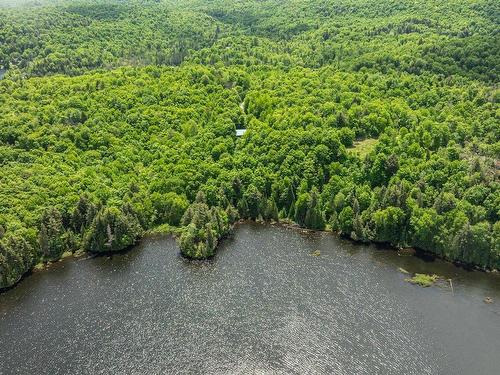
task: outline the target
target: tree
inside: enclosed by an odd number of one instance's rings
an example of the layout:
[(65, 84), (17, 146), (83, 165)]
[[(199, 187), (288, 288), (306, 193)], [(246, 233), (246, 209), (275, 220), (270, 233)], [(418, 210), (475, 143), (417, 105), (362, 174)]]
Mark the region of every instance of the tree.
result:
[(441, 248), (438, 235), (442, 219), (433, 208), (418, 208), (412, 211), (410, 219), (411, 241), (412, 245), (421, 249), (432, 251), (440, 251)]
[(103, 252), (113, 252), (123, 250), (133, 245), (142, 233), (142, 229), (137, 218), (129, 214), (125, 214), (122, 210), (115, 207), (105, 207), (100, 210), (95, 217), (83, 240), (83, 248), (87, 251), (96, 253)]
[(405, 213), (400, 207), (387, 207), (386, 209), (378, 210), (373, 214), (372, 219), (374, 225), (375, 241), (388, 242), (394, 245), (400, 245), (404, 240), (403, 233), (406, 231), (403, 229), (405, 224)]
[(262, 218), (267, 221), (277, 221), (279, 220), (278, 209), (276, 203), (273, 198), (268, 198), (270, 199), (264, 199), (262, 202), (262, 206), (260, 210), (262, 214)]
[(300, 193), (295, 204), (295, 211), (294, 218), (295, 222), (301, 226), (305, 226), (306, 217), (308, 209), (310, 199), (310, 195), (307, 193)]
[(325, 223), (320, 206), (318, 200), (319, 194), (316, 188), (313, 188), (311, 192), (309, 201), (307, 207), (307, 211), (304, 220), (304, 225), (308, 228), (316, 230), (323, 230), (325, 227)]
[(230, 219), (226, 210), (216, 207), (209, 208), (205, 203), (198, 202), (194, 202), (186, 211), (185, 217), (181, 220), (186, 223), (187, 219), (186, 214), (191, 218), (191, 222), (185, 224), (181, 230), (181, 234), (178, 240), (182, 255), (188, 258), (197, 259), (204, 259), (214, 255), (218, 243), (220, 239), (226, 236), (231, 232), (234, 216)]
[(260, 209), (262, 197), (261, 193), (258, 190), (254, 185), (249, 185), (245, 192), (243, 196), (247, 204), (248, 208), (248, 212), (249, 218), (253, 219), (253, 220), (257, 219), (260, 213)]
[(368, 237), (365, 230), (361, 216), (361, 215), (355, 213), (353, 224), (353, 230), (350, 235), (353, 240), (358, 241), (365, 241), (369, 238)]
[(338, 217), (339, 229), (340, 227), (341, 234), (346, 235), (344, 236), (349, 236), (353, 229), (353, 223), (354, 213), (351, 207), (347, 206), (343, 208)]
[(492, 241), (491, 248), (491, 253), (489, 267), (492, 268), (496, 269), (500, 269), (500, 221), (497, 221), (493, 226), (493, 231), (491, 241)]
[(344, 208), (345, 204), (345, 196), (342, 192), (338, 192), (335, 196), (333, 203), (334, 209), (338, 212), (339, 212)]
[(239, 218), (239, 215), (238, 210), (236, 210), (233, 206), (229, 204), (226, 208), (226, 214), (228, 218), (229, 223), (232, 224), (236, 222)]
[(249, 209), (247, 201), (245, 197), (243, 197), (238, 203), (238, 208), (239, 216), (244, 219), (248, 219), (250, 216)]
[(90, 225), (97, 211), (97, 207), (86, 194), (81, 195), (77, 204), (72, 214), (71, 219), (71, 225), (73, 229), (76, 233), (83, 233)]
[(457, 250), (458, 258), (468, 264), (483, 264), (487, 265), (491, 262), (490, 258), (491, 256), (490, 251), (492, 232), (490, 225), (486, 222), (483, 222), (473, 225), (466, 223), (456, 235), (454, 238), (453, 245)]
[(14, 285), (34, 264), (37, 260), (37, 253), (33, 245), (26, 240), (27, 235), (23, 230), (16, 233), (7, 233), (2, 240), (0, 238), (0, 289)]
[(279, 193), (278, 204), (280, 208), (285, 210), (285, 213), (289, 211), (291, 206), (295, 200), (295, 195), (291, 180), (287, 176), (282, 183), (278, 182), (279, 189)]
[(195, 258), (202, 255), (197, 253), (197, 249), (196, 245), (197, 239), (197, 233), (198, 231), (194, 224), (191, 223), (183, 227), (182, 233), (178, 242), (183, 255)]
[(42, 216), (39, 235), (39, 241), (42, 254), (48, 260), (58, 259), (65, 250), (67, 250), (64, 238), (65, 232), (62, 221), (62, 216), (60, 212), (57, 208), (52, 207), (52, 208), (45, 210)]
[(174, 192), (170, 192), (165, 194), (161, 194), (156, 192), (151, 195), (152, 204), (156, 211), (156, 218), (155, 222), (158, 224), (167, 223), (174, 226), (178, 226), (185, 211), (189, 205), (187, 199), (184, 195), (180, 195)]

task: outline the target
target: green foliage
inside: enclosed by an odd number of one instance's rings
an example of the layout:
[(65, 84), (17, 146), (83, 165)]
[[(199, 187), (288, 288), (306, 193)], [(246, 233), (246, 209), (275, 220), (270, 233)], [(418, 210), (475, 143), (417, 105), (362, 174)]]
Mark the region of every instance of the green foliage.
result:
[(384, 242), (388, 242), (394, 245), (398, 245), (405, 242), (403, 236), (405, 232), (405, 219), (406, 215), (402, 209), (398, 207), (388, 207), (384, 209), (375, 211), (372, 216), (374, 237), (377, 241)]
[(492, 268), (499, 269), (500, 267), (500, 221), (498, 221), (493, 225), (492, 242), (492, 248), (490, 260), (490, 267)]
[(150, 196), (151, 202), (156, 213), (155, 220), (156, 224), (162, 224), (166, 223), (175, 226), (179, 225), (182, 217), (189, 204), (189, 203), (185, 196), (181, 196), (174, 192), (170, 192), (163, 194), (156, 192)]
[[(500, 215), (498, 89), (499, 48), (490, 48), (498, 42), (497, 3), (489, 1), (448, 3), (435, 1), (316, 0), (214, 1), (93, 0), (48, 2), (41, 0), (35, 5), (0, 7), (0, 69), (9, 69), (0, 85), (0, 287), (10, 286), (39, 261), (58, 259), (66, 251), (117, 251), (134, 244), (144, 230), (179, 226), (181, 252), (189, 258), (212, 256), (218, 243), (238, 218), (273, 220), (287, 217), (304, 227), (324, 230), (326, 218), (333, 229), (356, 240), (389, 242), (398, 246), (414, 246), (451, 260), (470, 263), (485, 268), (500, 268)], [(245, 137), (235, 138), (235, 129), (246, 128)]]
[(58, 209), (54, 208), (47, 209), (43, 214), (41, 222), (39, 235), (40, 249), (45, 259), (50, 260), (58, 259), (64, 251), (68, 249), (65, 239), (66, 235), (62, 220), (62, 216)]
[(307, 205), (307, 209), (304, 220), (304, 226), (316, 230), (323, 230), (325, 227), (325, 223), (322, 211), (319, 202), (319, 193), (316, 188), (313, 188), (311, 192), (309, 200)]
[(133, 214), (114, 207), (110, 207), (101, 209), (94, 218), (88, 230), (85, 234), (83, 241), (83, 248), (87, 251), (96, 253), (103, 252), (111, 252), (123, 250), (133, 245), (142, 233), (142, 229), (137, 218)]
[(205, 203), (203, 194), (198, 194), (197, 199), (194, 203), (189, 206), (181, 220), (184, 226), (178, 241), (183, 256), (193, 259), (204, 259), (213, 256), (220, 239), (228, 235), (232, 229), (232, 225), (236, 219), (234, 208), (229, 207), (225, 210), (215, 206), (211, 208)]
[(189, 51), (211, 46), (213, 42), (224, 34), (225, 25), (202, 13), (189, 11), (180, 6), (173, 6), (166, 3), (147, 0), (143, 2), (134, 0), (118, 1), (85, 0), (77, 2), (61, 1), (55, 6), (40, 7), (28, 6), (13, 10), (0, 8), (0, 15), (2, 32), (0, 36), (0, 65), (15, 70), (19, 69), (25, 74), (37, 76), (58, 73), (73, 75), (82, 73), (90, 69), (116, 67), (124, 65), (140, 66), (147, 65), (179, 65), (189, 53)]
[(36, 262), (37, 256), (34, 246), (26, 240), (26, 233), (18, 233), (14, 234), (10, 233), (0, 240), (0, 289), (14, 285), (18, 281), (19, 281), (23, 274), (30, 270)]
[(420, 274), (418, 273), (411, 278), (405, 280), (413, 284), (419, 285), (423, 287), (428, 287), (433, 285), (439, 278), (439, 276), (435, 275)]
[(271, 199), (263, 200), (261, 210), (263, 219), (267, 221), (275, 221), (275, 222), (279, 221), (279, 217), (278, 208), (273, 198), (269, 198)]
[(294, 219), (296, 223), (302, 226), (305, 226), (306, 222), (306, 216), (308, 212), (309, 204), (311, 198), (309, 194), (310, 193), (303, 193), (298, 196), (297, 202), (295, 204), (295, 212)]
[(353, 229), (354, 217), (354, 213), (351, 207), (347, 206), (343, 208), (338, 217), (338, 228), (340, 229), (341, 233), (347, 236), (349, 236)]
[(261, 206), (262, 196), (258, 189), (254, 185), (250, 185), (245, 191), (243, 198), (245, 200), (249, 218), (254, 220), (258, 218), (261, 211)]
[(424, 249), (440, 249), (439, 239), (436, 236), (439, 231), (440, 221), (442, 220), (433, 208), (417, 208), (412, 213), (410, 221), (410, 225), (412, 236), (412, 243), (417, 247)]
[(325, 222), (323, 216), (323, 212), (320, 206), (319, 197), (319, 193), (317, 189), (313, 188), (310, 193), (303, 193), (298, 195), (298, 198), (295, 204), (295, 212), (294, 219), (296, 223), (302, 226), (312, 229), (319, 230), (323, 230), (325, 227)]

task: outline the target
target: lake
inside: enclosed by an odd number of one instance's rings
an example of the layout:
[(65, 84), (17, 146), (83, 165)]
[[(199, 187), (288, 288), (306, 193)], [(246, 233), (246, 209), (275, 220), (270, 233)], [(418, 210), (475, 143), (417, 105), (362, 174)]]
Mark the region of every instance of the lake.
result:
[[(500, 275), (477, 272), (469, 272), (445, 262), (399, 256), (393, 250), (355, 244), (326, 233), (304, 233), (286, 228), (255, 224), (245, 224), (238, 227), (233, 237), (223, 242), (215, 258), (207, 262), (189, 262), (180, 257), (174, 239), (165, 236), (149, 237), (129, 252), (111, 257), (62, 261), (43, 272), (34, 273), (14, 288), (0, 295), (0, 374), (156, 374), (171, 373), (246, 374), (495, 374), (500, 368)], [(436, 273), (453, 279), (454, 293), (445, 283), (425, 289), (405, 282), (406, 275), (398, 271), (399, 266), (412, 272)], [(485, 296), (493, 297), (494, 303), (484, 304)], [(322, 256), (309, 255), (318, 249)]]

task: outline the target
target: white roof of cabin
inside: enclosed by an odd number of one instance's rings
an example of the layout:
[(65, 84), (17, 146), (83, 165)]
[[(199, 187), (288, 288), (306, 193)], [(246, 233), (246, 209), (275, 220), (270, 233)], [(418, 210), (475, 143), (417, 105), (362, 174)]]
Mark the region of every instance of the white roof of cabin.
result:
[(237, 137), (241, 136), (245, 133), (247, 129), (236, 129), (236, 135)]

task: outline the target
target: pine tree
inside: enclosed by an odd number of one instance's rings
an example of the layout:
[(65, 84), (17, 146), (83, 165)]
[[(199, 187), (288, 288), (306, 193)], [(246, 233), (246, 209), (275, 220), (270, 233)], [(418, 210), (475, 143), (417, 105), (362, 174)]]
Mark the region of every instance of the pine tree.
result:
[(213, 255), (217, 244), (217, 240), (214, 236), (214, 232), (213, 231), (211, 223), (207, 223), (204, 228), (204, 232), (206, 239), (205, 245), (206, 244), (205, 250), (203, 254), (202, 253), (203, 257), (208, 257)]
[(77, 204), (71, 216), (71, 226), (76, 233), (83, 233), (90, 225), (96, 213), (96, 207), (87, 195), (81, 195)]
[(302, 226), (306, 225), (305, 224), (306, 216), (308, 209), (310, 199), (310, 195), (307, 193), (303, 193), (298, 196), (298, 197), (297, 201), (295, 205), (295, 212), (294, 219), (296, 223)]
[(332, 215), (331, 216), (330, 221), (330, 225), (333, 231), (337, 231), (340, 230), (340, 226), (338, 218), (338, 216), (337, 212), (334, 211)]
[(304, 225), (308, 228), (316, 230), (322, 230), (325, 228), (325, 224), (319, 204), (318, 200), (319, 198), (319, 194), (316, 188), (313, 188), (311, 192), (304, 221)]
[(206, 196), (204, 192), (200, 190), (197, 194), (195, 200), (196, 203), (206, 203)]
[(101, 209), (97, 214), (85, 236), (82, 245), (85, 250), (92, 252), (97, 252), (120, 251), (134, 244), (143, 231), (136, 216), (130, 213), (124, 213), (123, 210), (113, 207)]
[(49, 260), (58, 259), (65, 250), (66, 250), (64, 238), (65, 230), (63, 226), (62, 217), (60, 212), (57, 208), (53, 207), (44, 211), (41, 221), (39, 235), (39, 242), (42, 253), (45, 258)]
[(231, 225), (237, 221), (239, 217), (238, 209), (237, 211), (232, 205), (228, 204), (228, 205), (226, 208), (226, 216), (227, 214), (229, 224)]
[(250, 218), (254, 220), (258, 218), (260, 214), (260, 209), (262, 200), (262, 196), (258, 190), (254, 185), (250, 185), (247, 189), (244, 194), (244, 199), (245, 197), (248, 207), (248, 214)]
[(269, 214), (269, 218), (274, 221), (277, 222), (279, 221), (279, 216), (277, 204), (273, 198), (271, 198), (270, 197), (268, 206)]
[(244, 219), (248, 219), (250, 217), (248, 205), (245, 197), (243, 197), (238, 203), (238, 208), (239, 216)]

